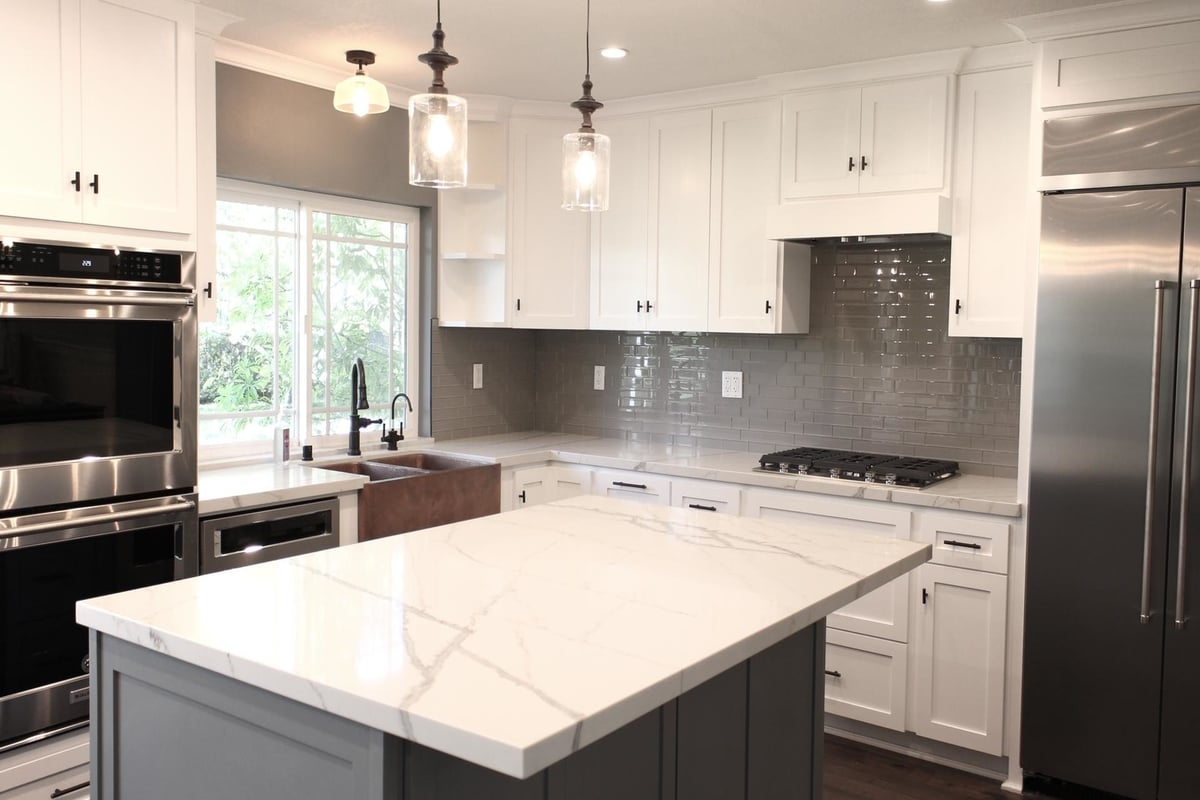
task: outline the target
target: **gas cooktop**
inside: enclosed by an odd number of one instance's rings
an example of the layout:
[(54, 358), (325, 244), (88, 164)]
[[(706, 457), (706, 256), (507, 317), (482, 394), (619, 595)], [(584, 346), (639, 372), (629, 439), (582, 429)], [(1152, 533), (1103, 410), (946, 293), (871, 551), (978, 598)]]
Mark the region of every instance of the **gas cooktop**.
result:
[(958, 474), (958, 462), (952, 461), (805, 447), (765, 454), (759, 460), (758, 471), (803, 475), (913, 487), (925, 487)]

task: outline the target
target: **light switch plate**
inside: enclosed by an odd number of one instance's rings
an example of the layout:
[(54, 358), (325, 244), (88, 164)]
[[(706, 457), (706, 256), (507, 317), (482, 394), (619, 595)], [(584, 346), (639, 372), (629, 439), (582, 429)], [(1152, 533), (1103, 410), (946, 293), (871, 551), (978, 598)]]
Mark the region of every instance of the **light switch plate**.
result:
[(603, 391), (605, 387), (605, 367), (602, 365), (594, 365), (594, 375), (593, 386), (594, 390)]
[(722, 397), (739, 399), (743, 397), (742, 382), (742, 371), (722, 371)]
[(483, 389), (483, 363), (475, 363), (473, 366), (473, 389)]

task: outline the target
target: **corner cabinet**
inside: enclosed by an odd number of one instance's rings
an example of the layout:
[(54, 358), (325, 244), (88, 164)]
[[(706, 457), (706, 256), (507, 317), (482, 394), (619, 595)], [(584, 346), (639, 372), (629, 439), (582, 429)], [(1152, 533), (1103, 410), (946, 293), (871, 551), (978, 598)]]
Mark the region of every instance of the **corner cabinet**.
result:
[(1024, 297), (1032, 256), (1027, 243), (1033, 199), (1029, 164), (1032, 66), (964, 75), (960, 77), (954, 159), (949, 336), (1022, 337)]
[(707, 330), (714, 332), (749, 333), (808, 333), (811, 263), (808, 246), (767, 240), (764, 227), (767, 209), (779, 202), (775, 178), (779, 171), (781, 108), (778, 99), (718, 107), (712, 113), (711, 194)]
[(792, 94), (783, 98), (783, 127), (781, 196), (784, 201), (826, 196), (941, 189), (944, 185), (949, 77), (939, 76), (869, 86)]
[(0, 74), (20, 77), (0, 84), (0, 105), (9, 110), (19, 109), (25, 124), (0, 126), (0, 215), (159, 232), (194, 234), (196, 227), (195, 7), (181, 0), (0, 0)]
[(573, 129), (570, 121), (515, 119), (510, 124), (510, 198), (512, 242), (509, 254), (513, 296), (510, 310), (515, 328), (586, 329), (588, 325), (588, 288), (589, 280), (588, 213), (562, 210), (562, 137)]

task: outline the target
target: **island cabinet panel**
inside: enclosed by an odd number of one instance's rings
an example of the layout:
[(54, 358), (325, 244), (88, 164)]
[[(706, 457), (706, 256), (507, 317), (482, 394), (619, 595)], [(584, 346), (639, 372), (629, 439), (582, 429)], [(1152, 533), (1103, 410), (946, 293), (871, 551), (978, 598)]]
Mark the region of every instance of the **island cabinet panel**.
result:
[(164, 798), (191, 800), (231, 797), (279, 800), (612, 800), (807, 800), (820, 797), (822, 724), (819, 677), (824, 669), (824, 622), (819, 621), (708, 680), (529, 777), (516, 778), (345, 719), (331, 713), (102, 634), (92, 633), (93, 800)]

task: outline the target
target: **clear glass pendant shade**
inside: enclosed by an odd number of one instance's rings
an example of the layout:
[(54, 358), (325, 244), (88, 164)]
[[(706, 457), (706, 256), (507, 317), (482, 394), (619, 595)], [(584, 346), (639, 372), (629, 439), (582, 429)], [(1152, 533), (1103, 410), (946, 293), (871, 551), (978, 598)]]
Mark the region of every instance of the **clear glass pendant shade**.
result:
[(333, 103), (336, 110), (361, 116), (386, 112), (390, 106), (387, 89), (382, 83), (368, 76), (364, 73), (360, 72), (336, 84)]
[(609, 137), (598, 133), (572, 132), (563, 137), (562, 181), (563, 191), (562, 208), (568, 210), (603, 211), (609, 208), (609, 172), (611, 145)]
[(467, 181), (467, 102), (463, 98), (448, 94), (425, 93), (411, 96), (409, 107), (409, 159), (411, 184), (436, 188), (450, 188), (466, 186)]

